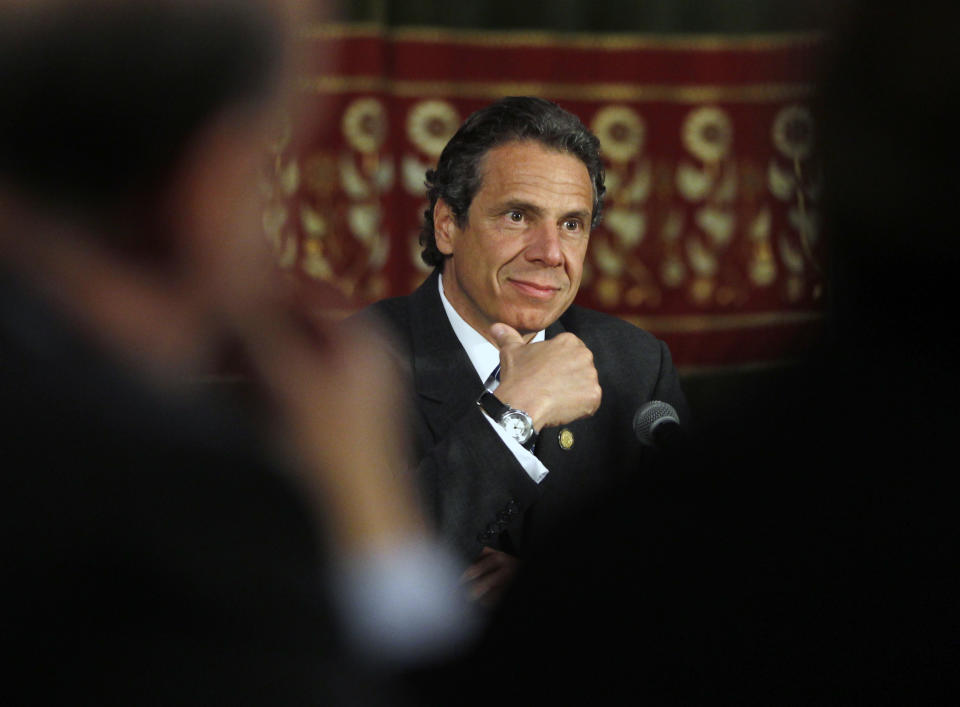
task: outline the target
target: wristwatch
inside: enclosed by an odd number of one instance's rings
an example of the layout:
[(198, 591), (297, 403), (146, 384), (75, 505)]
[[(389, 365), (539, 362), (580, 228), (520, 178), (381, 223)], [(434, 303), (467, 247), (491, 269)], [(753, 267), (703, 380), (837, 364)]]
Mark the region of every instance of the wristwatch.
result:
[(485, 390), (477, 400), (477, 404), (497, 423), (501, 426), (518, 442), (528, 450), (532, 450), (536, 438), (532, 418), (524, 411), (512, 408), (501, 401), (490, 391)]

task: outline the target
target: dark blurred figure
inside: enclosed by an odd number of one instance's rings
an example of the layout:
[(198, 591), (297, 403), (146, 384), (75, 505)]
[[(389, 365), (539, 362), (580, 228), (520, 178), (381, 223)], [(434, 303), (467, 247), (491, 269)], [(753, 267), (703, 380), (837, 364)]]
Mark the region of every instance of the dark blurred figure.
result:
[[(369, 704), (398, 698), (380, 678), (384, 667), (455, 643), (465, 624), (453, 595), (456, 579), (425, 533), (407, 489), (392, 472), (401, 439), (389, 414), (401, 397), (384, 359), (363, 333), (317, 332), (299, 324), (276, 280), (258, 226), (257, 167), (286, 83), (288, 10), (283, 4), (238, 0), (148, 1), (0, 3), (0, 387), (4, 417), (0, 501), (5, 675), (0, 691), (6, 704)], [(257, 400), (205, 392), (196, 379), (212, 369), (221, 351), (243, 349), (260, 384)]]
[(450, 681), (423, 680), (430, 698), (482, 704), (500, 697), (541, 702), (764, 705), (955, 704), (954, 679), (958, 658), (957, 522), (953, 464), (958, 392), (956, 295), (960, 258), (956, 236), (960, 183), (955, 174), (960, 93), (960, 58), (955, 37), (960, 11), (944, 3), (922, 1), (881, 7), (865, 4), (850, 13), (824, 66), (819, 123), (824, 166), (824, 226), (829, 238), (830, 305), (823, 340), (804, 365), (789, 372), (761, 398), (730, 400), (728, 420), (703, 431), (696, 444), (656, 472), (643, 473), (584, 515), (548, 552), (526, 565), (471, 660), (446, 667)]

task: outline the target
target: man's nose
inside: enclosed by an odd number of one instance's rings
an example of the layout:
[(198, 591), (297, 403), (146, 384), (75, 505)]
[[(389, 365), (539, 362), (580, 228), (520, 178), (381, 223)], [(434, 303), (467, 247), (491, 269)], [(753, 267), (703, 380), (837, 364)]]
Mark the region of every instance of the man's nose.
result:
[(549, 267), (556, 267), (563, 264), (559, 227), (555, 224), (545, 222), (538, 225), (529, 232), (529, 241), (525, 254), (528, 261), (539, 262)]

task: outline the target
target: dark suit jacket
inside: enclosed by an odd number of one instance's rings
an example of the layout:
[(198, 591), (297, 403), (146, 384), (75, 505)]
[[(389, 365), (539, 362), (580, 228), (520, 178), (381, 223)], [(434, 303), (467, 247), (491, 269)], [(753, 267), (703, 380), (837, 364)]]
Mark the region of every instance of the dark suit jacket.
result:
[(643, 403), (656, 398), (674, 405), (683, 421), (688, 419), (687, 405), (667, 347), (650, 334), (615, 317), (574, 306), (546, 330), (548, 338), (565, 331), (578, 336), (593, 352), (603, 396), (600, 408), (594, 416), (563, 426), (573, 433), (574, 445), (566, 451), (559, 446), (559, 428), (544, 428), (539, 435), (535, 452), (551, 473), (538, 485), (530, 479), (474, 403), (484, 387), (447, 319), (438, 292), (438, 273), (434, 272), (411, 296), (382, 300), (361, 314), (381, 320), (394, 335), (395, 353), (411, 379), (415, 396), (408, 417), (411, 424), (420, 484), (429, 515), (436, 519), (440, 532), (466, 560), (472, 559), (486, 545), (522, 556), (549, 540), (551, 529), (564, 522), (577, 507), (623, 475), (640, 473), (652, 454), (637, 442), (632, 429), (633, 414)]

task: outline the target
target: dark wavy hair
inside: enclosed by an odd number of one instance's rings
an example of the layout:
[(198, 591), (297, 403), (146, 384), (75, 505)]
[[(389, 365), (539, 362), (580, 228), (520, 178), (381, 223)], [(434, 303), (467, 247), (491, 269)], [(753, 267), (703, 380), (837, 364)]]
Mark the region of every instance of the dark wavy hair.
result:
[(549, 101), (534, 97), (507, 97), (472, 113), (443, 149), (436, 168), (425, 172), (429, 207), (424, 213), (424, 223), (420, 234), (421, 256), (425, 263), (435, 267), (443, 264), (445, 257), (437, 248), (433, 218), (434, 207), (440, 197), (449, 205), (459, 226), (465, 226), (469, 208), (482, 183), (480, 164), (489, 150), (512, 141), (535, 140), (550, 148), (573, 155), (581, 160), (587, 168), (593, 185), (593, 203), (591, 226), (596, 226), (601, 220), (605, 188), (599, 141), (576, 116)]

